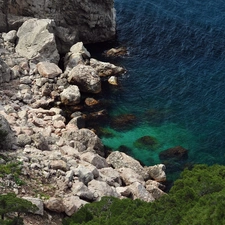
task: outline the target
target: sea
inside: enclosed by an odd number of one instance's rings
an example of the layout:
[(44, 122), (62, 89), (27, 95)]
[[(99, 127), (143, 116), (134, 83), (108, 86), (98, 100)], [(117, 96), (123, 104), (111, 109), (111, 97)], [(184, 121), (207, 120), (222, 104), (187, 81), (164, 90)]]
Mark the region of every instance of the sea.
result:
[[(141, 1), (135, 0), (115, 0), (117, 31), (116, 43), (111, 46), (126, 47), (129, 53), (125, 56), (105, 59), (125, 68), (127, 72), (119, 77), (119, 86), (108, 89), (104, 96), (110, 101), (111, 106), (109, 112), (111, 116), (131, 114), (135, 116), (137, 121), (134, 126), (124, 130), (114, 129), (109, 123), (105, 127), (114, 135), (100, 137), (105, 145), (114, 150), (123, 149), (128, 149), (130, 155), (140, 161), (143, 165), (150, 166), (164, 162), (159, 158), (160, 152), (179, 145), (188, 150), (188, 158), (184, 161), (173, 161), (174, 166), (169, 164), (167, 174), (170, 179), (175, 180), (184, 168), (199, 164), (225, 164), (225, 1), (221, 0), (145, 0)], [(149, 136), (157, 140), (157, 145), (153, 148), (146, 148), (135, 145), (136, 140), (144, 136)]]

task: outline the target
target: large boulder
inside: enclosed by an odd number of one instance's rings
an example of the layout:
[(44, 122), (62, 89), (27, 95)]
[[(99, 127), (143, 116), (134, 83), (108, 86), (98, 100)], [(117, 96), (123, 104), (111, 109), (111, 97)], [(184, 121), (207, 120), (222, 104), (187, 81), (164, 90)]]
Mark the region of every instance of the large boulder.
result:
[(70, 85), (70, 86), (63, 90), (63, 92), (61, 92), (60, 96), (61, 102), (65, 105), (75, 105), (79, 103), (80, 103), (80, 99), (81, 97), (79, 88), (75, 85)]
[(102, 181), (94, 180), (92, 180), (92, 181), (88, 183), (88, 189), (93, 193), (94, 193), (95, 198), (96, 196), (97, 202), (99, 199), (100, 201), (103, 196), (108, 196), (119, 197), (119, 195), (114, 187), (109, 186), (108, 184)]
[(52, 79), (58, 76), (62, 73), (62, 71), (56, 64), (48, 62), (41, 62), (37, 64), (37, 69), (40, 75), (42, 75), (44, 77)]
[(130, 168), (138, 174), (140, 174), (146, 181), (149, 177), (145, 170), (138, 161), (129, 156), (122, 152), (116, 151), (114, 151), (108, 156), (106, 160), (108, 164), (112, 166), (112, 167), (116, 169), (125, 168)]
[(139, 199), (143, 201), (149, 202), (153, 202), (155, 200), (152, 194), (153, 193), (148, 192), (144, 186), (143, 184), (142, 186), (142, 184), (138, 182), (136, 182), (132, 183), (132, 184), (128, 186), (130, 191), (132, 195), (132, 197), (135, 201), (135, 199)]
[(55, 20), (56, 25), (55, 33), (57, 36), (57, 41), (61, 51), (66, 53), (72, 45), (78, 41), (82, 41), (88, 43), (103, 42), (114, 38), (116, 33), (115, 12), (113, 0), (91, 0), (87, 1), (73, 0), (62, 1), (64, 0), (51, 1), (39, 0), (40, 1), (32, 0), (19, 0), (15, 1), (6, 1), (0, 1), (0, 32), (8, 29), (16, 29), (18, 26), (24, 19), (32, 17), (39, 18), (49, 18)]
[(82, 64), (84, 64), (86, 60), (90, 58), (90, 54), (85, 47), (84, 48), (83, 42), (78, 42), (71, 47), (69, 52), (65, 55), (64, 62), (65, 72), (63, 73), (67, 74), (76, 66), (81, 63)]
[(54, 212), (60, 213), (65, 212), (65, 207), (63, 203), (63, 200), (60, 198), (52, 197), (50, 198), (44, 202), (44, 208)]
[(152, 179), (159, 182), (163, 182), (166, 181), (166, 174), (165, 172), (166, 168), (164, 164), (157, 164), (159, 165), (150, 166), (147, 168), (145, 169), (147, 170), (149, 174)]
[(74, 148), (81, 152), (89, 151), (94, 152), (104, 157), (105, 154), (104, 149), (104, 145), (103, 145), (101, 140), (94, 132), (90, 130), (85, 128), (82, 128), (78, 130), (68, 130), (62, 133), (62, 138), (68, 142), (73, 141), (74, 143)]
[(2, 149), (6, 150), (11, 148), (15, 141), (14, 135), (12, 130), (8, 122), (3, 115), (0, 114), (0, 150)]
[(90, 64), (97, 72), (99, 76), (103, 77), (108, 76), (119, 75), (125, 72), (125, 69), (123, 68), (107, 62), (102, 62), (92, 58), (90, 60)]
[(81, 92), (94, 93), (99, 93), (101, 90), (101, 80), (94, 69), (91, 66), (79, 64), (76, 66), (69, 72), (68, 77), (68, 82), (72, 84), (74, 84), (78, 86)]
[(57, 49), (56, 44), (55, 37), (53, 33), (53, 27), (55, 26), (53, 21), (49, 19), (30, 19), (23, 23), (23, 24), (19, 29), (17, 33), (18, 38), (19, 38), (16, 48), (16, 52), (20, 55), (29, 59), (31, 59), (36, 62), (43, 61), (49, 61), (58, 64), (59, 58), (58, 50)]
[(71, 215), (78, 211), (78, 209), (79, 209), (86, 204), (87, 204), (87, 202), (83, 200), (76, 196), (67, 196), (69, 197), (63, 198), (63, 203), (65, 211), (65, 213), (69, 216), (73, 216)]
[(91, 164), (95, 166), (96, 166), (97, 170), (98, 169), (104, 168), (109, 166), (108, 165), (106, 161), (106, 159), (95, 153), (91, 152), (86, 152), (82, 154), (81, 153), (80, 158), (83, 160), (90, 163)]
[(145, 183), (143, 177), (130, 168), (121, 168), (117, 170), (119, 171), (117, 172), (119, 172), (121, 177), (123, 181), (127, 186), (135, 182), (138, 182), (144, 185)]
[(77, 182), (73, 183), (73, 184), (71, 188), (71, 192), (72, 190), (73, 195), (80, 196), (78, 197), (84, 200), (91, 201), (95, 200), (94, 197), (94, 195), (88, 188), (84, 183), (80, 182)]

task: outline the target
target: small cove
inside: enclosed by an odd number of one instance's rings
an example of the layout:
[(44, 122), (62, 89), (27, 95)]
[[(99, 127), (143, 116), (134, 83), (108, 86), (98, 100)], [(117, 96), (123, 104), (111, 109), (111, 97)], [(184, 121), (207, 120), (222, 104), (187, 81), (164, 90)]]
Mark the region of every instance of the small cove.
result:
[[(116, 88), (111, 88), (105, 92), (103, 97), (110, 102), (109, 113), (112, 118), (118, 115), (133, 114), (136, 119), (135, 125), (126, 130), (118, 130), (111, 128), (110, 123), (105, 126), (112, 134), (110, 137), (106, 136), (101, 137), (104, 144), (117, 151), (121, 145), (127, 147), (131, 155), (146, 165), (152, 165), (162, 162), (159, 158), (159, 152), (178, 145), (188, 149), (188, 160), (169, 173), (171, 177), (182, 170), (185, 166), (200, 163), (213, 164), (217, 163), (224, 164), (225, 144), (225, 128), (224, 124), (225, 118), (225, 35), (224, 22), (225, 2), (209, 0), (205, 2), (191, 0), (179, 2), (175, 1), (168, 2), (162, 1), (145, 1), (140, 5), (139, 1), (115, 0), (115, 4), (117, 12), (117, 42), (109, 46), (126, 46), (129, 51), (129, 56), (109, 59), (104, 58), (101, 54), (107, 46), (102, 47), (102, 52), (98, 52), (99, 58), (125, 67), (128, 72), (119, 78), (120, 86)], [(138, 149), (133, 144), (139, 137), (147, 135), (156, 138), (159, 144), (154, 150)]]

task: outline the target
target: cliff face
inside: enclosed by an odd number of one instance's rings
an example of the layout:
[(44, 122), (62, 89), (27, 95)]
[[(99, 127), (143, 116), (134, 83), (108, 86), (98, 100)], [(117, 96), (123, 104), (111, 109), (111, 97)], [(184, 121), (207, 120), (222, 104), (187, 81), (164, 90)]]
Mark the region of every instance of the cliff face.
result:
[(14, 1), (4, 0), (0, 0), (0, 32), (1, 32), (18, 28), (24, 20), (31, 17), (40, 18), (46, 18), (53, 19), (56, 25), (55, 30), (55, 34), (61, 44), (70, 46), (76, 42), (81, 41), (85, 43), (93, 43), (106, 41), (114, 38), (116, 33), (114, 1), (110, 0), (54, 0), (50, 1), (46, 0), (18, 0)]

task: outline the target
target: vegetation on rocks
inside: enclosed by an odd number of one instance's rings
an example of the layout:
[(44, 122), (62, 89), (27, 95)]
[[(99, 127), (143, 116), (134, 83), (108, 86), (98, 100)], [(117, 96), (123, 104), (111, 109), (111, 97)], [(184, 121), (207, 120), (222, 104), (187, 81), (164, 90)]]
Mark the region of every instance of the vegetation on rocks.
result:
[(24, 181), (20, 179), (21, 169), (21, 163), (12, 159), (7, 158), (5, 155), (0, 155), (0, 159), (1, 159), (5, 162), (1, 164), (0, 165), (0, 177), (3, 178), (8, 175), (12, 176), (11, 177), (17, 185), (21, 185), (24, 184)]
[[(38, 208), (29, 201), (16, 197), (16, 194), (12, 193), (7, 193), (9, 194), (1, 195), (0, 196), (0, 216), (1, 216), (0, 220), (0, 224), (7, 225), (23, 225), (23, 221), (20, 216), (22, 214), (20, 213), (34, 212)], [(17, 213), (17, 217), (16, 215), (15, 213)]]
[(197, 165), (191, 170), (185, 169), (180, 178), (176, 181), (173, 186), (168, 195), (165, 195), (158, 200), (152, 203), (149, 203), (138, 200), (125, 199), (121, 200), (116, 198), (109, 197), (105, 197), (99, 202), (86, 205), (82, 208), (70, 218), (65, 218), (62, 225), (75, 225), (79, 224), (94, 225), (109, 225), (113, 224), (122, 225), (140, 225), (177, 224), (181, 225), (196, 224), (225, 224), (225, 214), (224, 210), (225, 204), (225, 166), (217, 165), (210, 166), (204, 165)]

